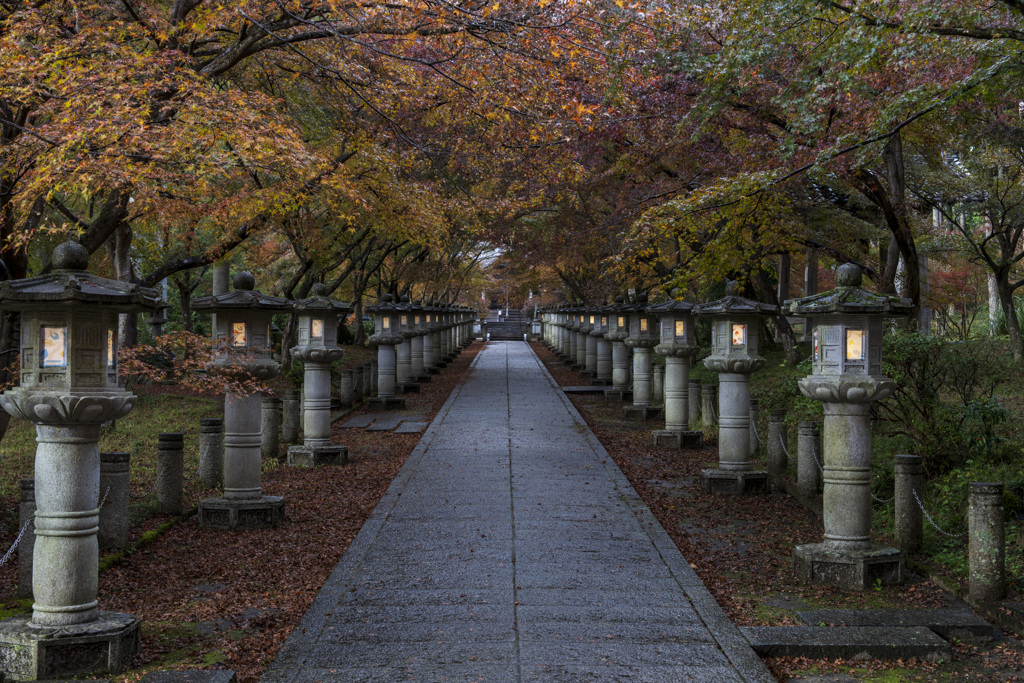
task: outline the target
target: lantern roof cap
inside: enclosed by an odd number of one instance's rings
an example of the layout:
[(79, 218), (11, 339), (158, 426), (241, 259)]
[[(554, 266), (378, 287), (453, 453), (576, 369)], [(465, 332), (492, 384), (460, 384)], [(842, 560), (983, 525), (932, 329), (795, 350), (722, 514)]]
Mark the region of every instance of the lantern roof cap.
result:
[(695, 315), (703, 316), (724, 315), (766, 315), (778, 312), (778, 306), (746, 298), (735, 294), (736, 288), (736, 281), (729, 281), (726, 285), (726, 296), (714, 301), (695, 305), (692, 311)]
[(688, 313), (693, 311), (695, 305), (680, 298), (681, 293), (679, 289), (673, 289), (671, 293), (671, 298), (666, 302), (650, 305), (648, 311), (658, 313), (677, 312), (681, 312)]
[(401, 310), (400, 306), (394, 302), (393, 296), (389, 293), (385, 293), (381, 297), (379, 301), (376, 305), (370, 306), (365, 309), (368, 313), (383, 313)]
[(159, 291), (140, 285), (102, 277), (85, 271), (88, 265), (88, 252), (77, 242), (66, 242), (55, 248), (51, 261), (55, 270), (48, 274), (30, 278), (0, 282), (0, 310), (16, 311), (29, 309), (41, 304), (70, 303), (92, 305), (103, 305), (122, 313), (149, 311), (161, 308), (162, 302)]
[(788, 314), (806, 316), (833, 314), (872, 314), (896, 317), (911, 314), (914, 308), (912, 300), (898, 297), (870, 292), (860, 287), (862, 276), (860, 269), (856, 265), (847, 263), (840, 266), (837, 270), (836, 276), (837, 288), (811, 296), (788, 300), (784, 305), (784, 309)]
[(233, 310), (256, 309), (279, 311), (287, 310), (291, 304), (286, 298), (266, 295), (254, 289), (255, 279), (251, 273), (243, 271), (235, 275), (232, 281), (234, 289), (223, 294), (198, 297), (192, 300), (191, 307), (195, 310), (211, 313), (215, 313), (220, 310)]
[(292, 307), (299, 312), (313, 314), (317, 313), (334, 314), (350, 313), (353, 309), (352, 305), (331, 299), (327, 295), (326, 286), (322, 283), (315, 283), (311, 289), (310, 294), (307, 298), (292, 301)]

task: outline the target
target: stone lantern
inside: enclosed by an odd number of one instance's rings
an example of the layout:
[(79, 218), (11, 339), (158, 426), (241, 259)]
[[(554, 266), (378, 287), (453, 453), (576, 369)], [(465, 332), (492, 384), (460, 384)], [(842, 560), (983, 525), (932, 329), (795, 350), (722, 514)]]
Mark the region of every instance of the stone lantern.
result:
[(342, 323), (352, 310), (351, 306), (328, 298), (324, 284), (318, 283), (313, 286), (310, 297), (292, 302), (297, 318), (296, 324), (298, 344), (291, 348), (292, 357), (304, 363), (303, 394), (303, 444), (291, 446), (288, 450), (288, 464), (297, 466), (340, 465), (348, 461), (346, 447), (331, 444), (331, 363), (344, 358), (344, 351), (336, 345), (340, 315)]
[(660, 333), (661, 342), (654, 350), (666, 358), (666, 369), (664, 391), (665, 429), (652, 432), (655, 446), (678, 449), (703, 447), (703, 432), (688, 430), (689, 400), (700, 400), (700, 397), (688, 397), (689, 369), (691, 360), (699, 350), (695, 334), (695, 323), (692, 313), (693, 305), (677, 299), (678, 290), (673, 290), (671, 301), (651, 307), (650, 311), (658, 313), (661, 322)]
[(402, 295), (396, 307), (398, 314), (398, 331), (401, 336), (401, 341), (396, 344), (396, 392), (401, 393), (418, 393), (420, 385), (413, 380), (412, 371), (412, 340), (417, 334), (417, 326), (414, 322), (414, 308), (408, 296)]
[(712, 354), (703, 360), (709, 370), (719, 373), (719, 468), (702, 471), (702, 485), (707, 491), (739, 495), (769, 492), (769, 480), (767, 471), (751, 471), (750, 458), (750, 374), (762, 368), (766, 361), (758, 355), (759, 327), (764, 316), (773, 314), (779, 309), (775, 306), (736, 296), (736, 282), (729, 282), (726, 287), (726, 296), (716, 301), (695, 306), (694, 315), (710, 317), (712, 324)]
[(862, 276), (858, 266), (846, 263), (837, 269), (835, 290), (786, 302), (786, 313), (807, 318), (812, 324), (812, 374), (799, 381), (801, 394), (824, 403), (823, 439), (824, 443), (823, 490), (824, 543), (799, 546), (794, 551), (795, 573), (807, 582), (863, 589), (877, 583), (892, 584), (901, 582), (903, 558), (898, 550), (870, 542), (871, 507), (870, 474), (871, 429), (869, 412), (871, 403), (891, 395), (895, 383), (882, 373), (882, 341), (885, 318), (909, 315), (914, 310), (911, 300), (870, 293), (861, 288)]
[(618, 401), (631, 400), (632, 384), (631, 354), (629, 347), (625, 344), (625, 340), (629, 335), (630, 305), (626, 304), (623, 296), (617, 295), (612, 306), (608, 310), (608, 326), (603, 337), (611, 343), (611, 352), (612, 374), (611, 380), (612, 388), (605, 391), (605, 399)]
[(43, 276), (0, 283), (0, 310), (21, 313), (20, 385), (0, 394), (0, 406), (10, 415), (34, 423), (38, 434), (35, 462), (35, 537), (32, 581), (34, 601), (32, 614), (0, 620), (0, 671), (17, 680), (71, 677), (92, 672), (118, 673), (129, 666), (140, 645), (139, 620), (128, 614), (100, 611), (97, 603), (100, 484), (99, 434), (102, 423), (123, 417), (132, 410), (136, 397), (119, 387), (116, 372), (118, 314), (156, 310), (161, 299), (155, 290), (86, 273), (89, 255), (80, 244), (69, 242), (59, 245), (52, 255), (53, 273)]
[(420, 301), (412, 305), (412, 321), (413, 335), (411, 339), (411, 372), (413, 382), (420, 384), (432, 381), (426, 370), (425, 359), (425, 352), (426, 338), (429, 333), (429, 329), (426, 322), (427, 310)]
[(624, 407), (624, 414), (629, 419), (644, 421), (661, 415), (661, 409), (653, 406), (653, 371), (652, 348), (659, 343), (660, 337), (657, 316), (649, 311), (647, 295), (642, 293), (637, 297), (637, 304), (629, 307), (629, 334), (624, 343), (633, 350), (633, 405)]
[(378, 379), (377, 396), (370, 399), (368, 403), (371, 410), (405, 409), (405, 400), (396, 396), (396, 345), (400, 344), (404, 338), (400, 331), (400, 309), (393, 301), (392, 295), (385, 293), (377, 305), (368, 307), (367, 312), (373, 314), (375, 332), (368, 340), (378, 348)]
[(595, 306), (585, 306), (583, 310), (583, 321), (580, 327), (580, 331), (584, 352), (583, 369), (580, 376), (589, 379), (596, 378), (597, 337), (592, 334), (596, 324), (599, 324), (600, 315)]
[[(263, 495), (261, 489), (261, 447), (262, 399), (259, 394), (244, 395), (228, 391), (225, 395), (224, 440), (224, 496), (204, 499), (198, 506), (200, 525), (220, 529), (241, 529), (278, 527), (284, 520), (284, 502), (282, 497)], [(290, 304), (286, 299), (266, 295), (254, 290), (255, 280), (250, 273), (240, 272), (233, 279), (234, 290), (225, 294), (200, 297), (192, 301), (192, 309), (216, 315), (213, 331), (215, 365), (223, 371), (247, 378), (266, 380), (278, 375), (279, 365), (273, 358), (271, 343), (271, 320), (274, 314), (288, 310)]]
[(602, 306), (595, 309), (596, 315), (590, 334), (595, 339), (596, 345), (595, 377), (590, 381), (593, 386), (611, 386), (612, 373), (611, 342), (604, 336), (609, 328), (610, 317), (612, 306)]
[(438, 324), (437, 320), (438, 314), (435, 301), (429, 301), (422, 307), (423, 315), (423, 358), (424, 374), (428, 376), (437, 374), (439, 370), (436, 363), (437, 353)]

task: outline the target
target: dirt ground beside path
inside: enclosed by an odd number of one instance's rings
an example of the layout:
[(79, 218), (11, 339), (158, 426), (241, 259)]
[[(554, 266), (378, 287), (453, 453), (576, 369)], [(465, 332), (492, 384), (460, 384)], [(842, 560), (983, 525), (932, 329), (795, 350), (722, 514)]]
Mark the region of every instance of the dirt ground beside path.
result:
[[(622, 404), (605, 403), (601, 394), (575, 394), (570, 397), (598, 438), (729, 616), (739, 625), (797, 626), (795, 611), (801, 608), (918, 608), (953, 606), (954, 600), (928, 579), (913, 575), (901, 586), (883, 587), (858, 593), (801, 584), (792, 569), (792, 549), (796, 545), (821, 541), (822, 521), (788, 494), (728, 498), (704, 492), (699, 487), (700, 470), (717, 462), (716, 448), (675, 451), (653, 447), (651, 431), (662, 425), (655, 421), (643, 425), (623, 420)], [(874, 662), (769, 658), (768, 663), (779, 680), (819, 674), (843, 675), (839, 680), (918, 681), (993, 681), (1024, 680), (1024, 643), (1011, 633), (1003, 640), (983, 648), (955, 643), (953, 663), (941, 665), (919, 662)], [(540, 344), (532, 346), (560, 386), (575, 386), (586, 383)]]

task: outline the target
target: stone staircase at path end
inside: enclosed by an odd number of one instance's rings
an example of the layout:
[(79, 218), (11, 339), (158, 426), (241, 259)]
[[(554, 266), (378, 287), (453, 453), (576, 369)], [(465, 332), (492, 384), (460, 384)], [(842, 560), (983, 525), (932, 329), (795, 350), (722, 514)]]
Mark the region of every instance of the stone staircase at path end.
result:
[(490, 339), (495, 341), (506, 340), (515, 340), (522, 341), (530, 329), (531, 321), (522, 310), (512, 309), (499, 316), (493, 310), (490, 317), (485, 320)]

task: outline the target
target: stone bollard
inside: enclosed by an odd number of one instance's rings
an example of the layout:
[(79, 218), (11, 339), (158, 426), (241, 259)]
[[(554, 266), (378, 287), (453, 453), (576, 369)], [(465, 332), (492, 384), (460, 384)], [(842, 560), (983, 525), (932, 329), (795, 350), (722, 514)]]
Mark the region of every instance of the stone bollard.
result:
[(923, 493), (924, 473), (921, 456), (912, 455), (895, 455), (894, 473), (895, 483), (895, 525), (896, 547), (908, 555), (918, 551), (922, 548), (923, 532), (923, 518), (921, 509), (915, 497), (915, 492), (918, 497)]
[(262, 410), (261, 441), (261, 454), (263, 458), (281, 459), (280, 444), (282, 409), (282, 402), (280, 398), (263, 396), (261, 404)]
[(353, 370), (347, 369), (342, 371), (339, 392), (340, 403), (342, 408), (350, 408), (354, 405), (353, 392)]
[(360, 403), (367, 394), (365, 388), (370, 379), (366, 373), (364, 373), (364, 369), (362, 365), (356, 365), (350, 371), (352, 375), (352, 390), (353, 404)]
[(701, 425), (701, 400), (702, 392), (700, 380), (690, 380), (688, 383), (688, 420), (690, 429), (699, 429)]
[[(26, 528), (18, 547), (18, 598), (33, 598), (32, 581), (33, 554), (35, 541), (34, 517), (36, 509), (34, 489), (35, 479), (28, 478), (19, 480), (21, 493), (19, 508), (19, 534), (21, 529)], [(28, 527), (24, 528), (27, 522)]]
[(702, 425), (706, 428), (713, 428), (717, 427), (717, 423), (716, 414), (714, 406), (717, 401), (717, 386), (714, 384), (706, 384), (701, 386), (701, 403)]
[(657, 364), (653, 367), (652, 390), (652, 396), (653, 404), (658, 405), (663, 404), (664, 398), (665, 365)]
[(162, 514), (179, 515), (183, 513), (183, 487), (184, 483), (183, 468), (183, 433), (160, 433), (158, 439), (156, 486), (158, 509)]
[(223, 481), (223, 418), (201, 418), (200, 423), (200, 458), (198, 475), (205, 488), (215, 488), (221, 486)]
[(103, 503), (100, 509), (98, 540), (100, 547), (117, 548), (127, 545), (129, 540), (130, 502), (130, 454), (126, 452), (100, 452), (100, 499)]
[(800, 421), (798, 425), (797, 464), (798, 489), (800, 494), (805, 497), (814, 497), (819, 491), (821, 484), (821, 469), (818, 459), (820, 455), (820, 448), (818, 447), (819, 423), (815, 421)]
[(759, 415), (759, 401), (756, 399), (749, 399), (749, 418), (750, 428), (749, 433), (750, 455), (752, 458), (757, 452), (761, 445), (760, 433), (758, 425)]
[(1003, 599), (1005, 592), (1005, 549), (1003, 484), (991, 482), (970, 482), (970, 489), (968, 518), (969, 534), (969, 596), (972, 601), (997, 601)]
[(786, 426), (784, 421), (786, 416), (785, 411), (774, 411), (769, 418), (767, 435), (766, 452), (768, 463), (768, 471), (773, 476), (778, 476), (784, 473), (788, 465), (788, 436)]
[(368, 397), (377, 395), (378, 381), (378, 362), (375, 360), (363, 364), (364, 376), (364, 396)]
[(288, 444), (297, 444), (299, 441), (300, 409), (301, 393), (298, 389), (289, 389), (284, 392), (283, 403), (282, 436), (283, 441)]

